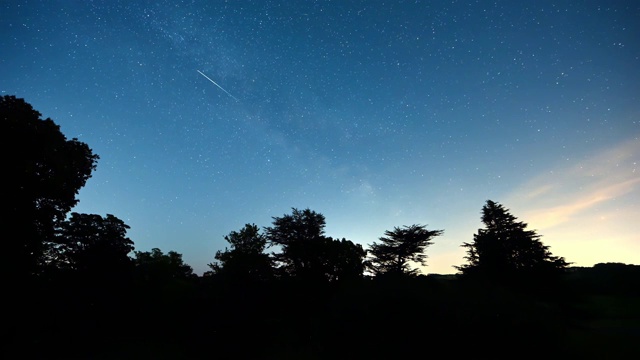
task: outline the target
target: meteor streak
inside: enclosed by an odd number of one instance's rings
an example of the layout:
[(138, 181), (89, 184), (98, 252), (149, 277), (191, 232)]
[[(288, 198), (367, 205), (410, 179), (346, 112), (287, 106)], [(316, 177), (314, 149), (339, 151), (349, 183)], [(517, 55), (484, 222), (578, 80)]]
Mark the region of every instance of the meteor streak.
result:
[(234, 99), (234, 100), (239, 101), (239, 99), (238, 99), (232, 95), (227, 91), (219, 85), (217, 83), (202, 72), (200, 70), (196, 70), (196, 71), (207, 79), (228, 95)]

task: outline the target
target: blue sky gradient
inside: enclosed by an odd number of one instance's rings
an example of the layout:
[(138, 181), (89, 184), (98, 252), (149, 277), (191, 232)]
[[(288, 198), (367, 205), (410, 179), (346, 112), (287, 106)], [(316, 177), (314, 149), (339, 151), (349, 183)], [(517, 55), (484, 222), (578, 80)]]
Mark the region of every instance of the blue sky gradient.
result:
[(445, 231), (429, 249), (429, 272), (452, 273), (464, 261), (462, 245), (480, 226), (480, 210), (487, 198), (501, 203), (539, 232), (553, 253), (581, 266), (610, 261), (637, 263), (640, 252), (640, 169), (640, 20), (640, 3), (629, 1), (394, 1), (140, 1), (111, 1), (99, 2), (71, 1), (4, 1), (0, 6), (0, 93), (19, 96), (60, 125), (64, 134), (87, 143), (101, 158), (96, 172), (79, 194), (78, 212), (115, 215), (127, 223), (137, 250), (176, 250), (200, 274), (225, 245), (223, 236), (249, 222), (269, 227), (272, 217), (289, 213), (292, 207), (309, 208), (327, 216), (327, 234), (368, 245), (394, 226), (421, 224)]

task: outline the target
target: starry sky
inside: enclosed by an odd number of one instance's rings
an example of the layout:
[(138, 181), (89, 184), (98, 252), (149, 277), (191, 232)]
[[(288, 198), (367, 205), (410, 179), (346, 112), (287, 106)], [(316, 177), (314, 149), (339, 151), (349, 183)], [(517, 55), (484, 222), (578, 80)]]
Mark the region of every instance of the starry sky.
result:
[(273, 216), (281, 216), (296, 208), (309, 208), (326, 216), (328, 235), (368, 245), (395, 226), (418, 224), (445, 231), (428, 250), (428, 273), (455, 273), (454, 265), (464, 264), (462, 243), (471, 241), (480, 224), (480, 210), (488, 198), (501, 203), (540, 234), (552, 252), (577, 266), (589, 266), (602, 261), (640, 264), (640, 1), (188, 1), (5, 1), (0, 2), (0, 95), (16, 95), (59, 124), (64, 135), (86, 142), (100, 158), (96, 172), (79, 194), (78, 212), (117, 216), (131, 227), (128, 234), (138, 251), (177, 250), (198, 274), (206, 271), (216, 251), (225, 248), (223, 236), (247, 223), (270, 226)]

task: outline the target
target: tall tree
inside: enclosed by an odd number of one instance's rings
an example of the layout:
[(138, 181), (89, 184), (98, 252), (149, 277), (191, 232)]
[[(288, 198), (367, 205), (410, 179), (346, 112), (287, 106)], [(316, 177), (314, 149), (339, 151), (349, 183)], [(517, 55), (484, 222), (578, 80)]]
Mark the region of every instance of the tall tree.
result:
[(272, 262), (269, 256), (265, 251), (267, 240), (258, 227), (254, 224), (247, 224), (239, 231), (233, 231), (223, 238), (231, 245), (223, 251), (220, 250), (215, 253), (215, 262), (208, 264), (214, 274), (225, 276), (234, 281), (255, 281), (268, 279), (273, 275), (272, 266)]
[(485, 225), (485, 229), (479, 229), (473, 238), (473, 242), (462, 244), (468, 250), (465, 258), (469, 263), (456, 267), (464, 274), (481, 274), (496, 278), (501, 278), (520, 275), (539, 275), (557, 273), (565, 269), (568, 265), (564, 258), (551, 255), (548, 246), (543, 245), (538, 234), (533, 230), (527, 230), (527, 224), (518, 220), (504, 206), (488, 199), (483, 207), (481, 219)]
[(280, 248), (281, 252), (273, 254), (274, 259), (284, 275), (312, 281), (331, 281), (362, 276), (364, 260), (366, 252), (361, 246), (345, 239), (337, 240), (324, 235), (324, 229), (326, 224), (324, 215), (308, 209), (300, 210), (293, 208), (292, 213), (273, 218), (273, 226), (265, 228), (267, 239), (270, 245)]
[(5, 237), (0, 263), (14, 274), (26, 276), (35, 273), (44, 251), (44, 243), (53, 237), (56, 224), (64, 219), (68, 213), (77, 202), (76, 196), (94, 171), (98, 158), (86, 144), (75, 139), (68, 140), (62, 133), (58, 125), (48, 118), (43, 120), (40, 113), (22, 99), (11, 96), (1, 96), (0, 101), (0, 162), (6, 175), (3, 180), (3, 203), (0, 216), (4, 230), (14, 235)]
[(444, 230), (429, 230), (423, 225), (414, 224), (410, 226), (396, 227), (392, 231), (386, 230), (384, 236), (379, 238), (380, 243), (374, 243), (370, 245), (370, 250), (371, 258), (369, 262), (369, 267), (375, 275), (416, 275), (419, 269), (411, 267), (411, 262), (416, 263), (426, 266), (427, 255), (425, 253), (427, 247), (432, 244), (432, 239), (442, 234)]

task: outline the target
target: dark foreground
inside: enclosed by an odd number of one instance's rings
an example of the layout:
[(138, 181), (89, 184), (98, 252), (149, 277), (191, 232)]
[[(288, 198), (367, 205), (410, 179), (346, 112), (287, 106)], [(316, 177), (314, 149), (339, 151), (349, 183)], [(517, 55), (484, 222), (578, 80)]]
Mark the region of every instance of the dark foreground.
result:
[(584, 269), (576, 269), (557, 284), (519, 284), (508, 286), (476, 280), (472, 281), (446, 276), (422, 276), (417, 278), (364, 280), (350, 283), (314, 285), (278, 281), (267, 284), (239, 285), (204, 277), (188, 281), (151, 285), (115, 285), (98, 287), (94, 285), (73, 283), (41, 285), (14, 297), (16, 301), (5, 310), (8, 320), (4, 329), (8, 345), (4, 349), (4, 358), (127, 359), (395, 359), (420, 356), (490, 356), (496, 358), (529, 358), (557, 356), (616, 359), (640, 357), (640, 297), (637, 277), (623, 278), (614, 274), (598, 277)]

